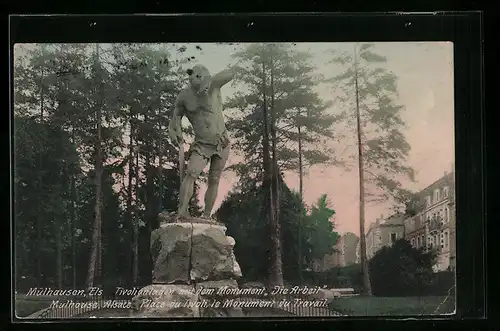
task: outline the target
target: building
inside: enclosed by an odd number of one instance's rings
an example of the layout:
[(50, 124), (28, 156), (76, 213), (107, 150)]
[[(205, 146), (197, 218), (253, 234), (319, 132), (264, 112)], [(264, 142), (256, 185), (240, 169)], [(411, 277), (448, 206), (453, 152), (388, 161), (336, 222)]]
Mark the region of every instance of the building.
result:
[(452, 181), (450, 186), (450, 190), (448, 199), (449, 213), (450, 219), (449, 223), (450, 237), (450, 269), (455, 270), (456, 266), (456, 219), (455, 196), (455, 181), (453, 176)]
[(370, 227), (366, 235), (366, 253), (368, 261), (374, 256), (378, 250), (385, 246), (390, 246), (400, 239), (404, 237), (404, 215), (398, 213), (384, 220), (383, 216), (370, 225)]
[[(386, 246), (390, 246), (400, 239), (404, 237), (405, 231), (404, 220), (404, 214), (399, 213), (391, 216), (386, 219), (384, 219), (383, 215), (374, 222), (370, 224), (370, 226), (366, 234), (366, 255), (368, 260), (372, 258), (380, 249)], [(360, 245), (359, 239), (356, 248), (356, 263), (361, 263), (360, 252)]]
[(415, 247), (423, 247), (427, 249), (436, 249), (438, 256), (435, 271), (442, 271), (454, 266), (455, 262), (455, 226), (454, 195), (454, 172), (445, 174), (445, 175), (418, 193), (417, 197), (420, 202), (420, 207), (413, 216), (406, 218), (404, 222), (405, 226), (405, 238)]
[(329, 270), (333, 268), (341, 266), (343, 258), (342, 257), (342, 252), (341, 243), (339, 239), (334, 247), (333, 252), (324, 256), (323, 259), (319, 259), (312, 262), (312, 270), (316, 272), (320, 272)]
[(359, 240), (356, 246), (356, 264), (360, 264), (361, 263), (360, 246), (360, 242)]
[(339, 240), (339, 244), (341, 252), (340, 266), (348, 266), (356, 263), (357, 258), (357, 254), (356, 252), (359, 241), (359, 237), (352, 233), (347, 231)]
[(340, 237), (334, 247), (334, 252), (327, 255), (322, 259), (314, 261), (312, 265), (312, 270), (317, 272), (324, 271), (337, 267), (343, 267), (351, 265), (357, 263), (357, 258), (356, 254), (357, 245), (360, 239), (355, 234), (348, 232)]
[(422, 214), (418, 214), (411, 217), (406, 218), (404, 221), (405, 235), (405, 239), (410, 242), (413, 247), (418, 248), (425, 248), (427, 244), (426, 243), (426, 237), (427, 239), (426, 233), (425, 222)]

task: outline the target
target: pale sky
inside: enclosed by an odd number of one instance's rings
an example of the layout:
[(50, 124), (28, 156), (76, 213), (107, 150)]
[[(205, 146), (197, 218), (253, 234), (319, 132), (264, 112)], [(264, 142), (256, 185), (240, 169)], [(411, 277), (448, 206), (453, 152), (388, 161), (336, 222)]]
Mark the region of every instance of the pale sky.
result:
[[(391, 71), (398, 77), (399, 103), (405, 106), (403, 117), (407, 124), (406, 137), (412, 148), (408, 160), (409, 165), (416, 170), (416, 183), (404, 182), (407, 188), (417, 190), (424, 188), (451, 170), (454, 162), (454, 134), (453, 47), (453, 43), (441, 42), (418, 43), (412, 42), (384, 42), (375, 44), (374, 52), (387, 57), (386, 68)], [(323, 194), (327, 194), (336, 212), (335, 222), (337, 231), (341, 233), (352, 232), (359, 235), (359, 197), (357, 171), (348, 172), (340, 168), (316, 166), (312, 168), (304, 179), (304, 197), (307, 205), (311, 205)], [(186, 53), (196, 55), (192, 65), (199, 63), (205, 65), (213, 74), (235, 63), (231, 56), (237, 46), (196, 43), (189, 45)], [(296, 45), (297, 49), (307, 51), (313, 55), (312, 63), (324, 76), (332, 76), (339, 72), (340, 68), (328, 63), (331, 57), (331, 50), (353, 50), (353, 43), (301, 43)], [(237, 180), (234, 174), (226, 173), (221, 180), (219, 195), (214, 210), (218, 207)], [(368, 205), (366, 207), (366, 226), (382, 214), (388, 216), (390, 204)], [(325, 102), (332, 99), (332, 86), (321, 86), (316, 91)], [(286, 183), (293, 189), (298, 190), (298, 174), (286, 174)], [(222, 94), (224, 100), (242, 86), (228, 86), (223, 88)], [(227, 163), (235, 162), (234, 153)], [(202, 51), (195, 50), (195, 45), (201, 45)], [(199, 193), (204, 194), (204, 189)]]
[[(403, 117), (407, 124), (406, 137), (412, 148), (408, 160), (409, 165), (416, 170), (416, 183), (404, 182), (409, 189), (421, 190), (451, 170), (454, 162), (454, 112), (453, 67), (453, 43), (384, 42), (375, 44), (374, 51), (387, 58), (386, 68), (391, 71), (398, 77), (399, 103), (405, 106)], [(339, 168), (313, 167), (304, 180), (304, 199), (309, 206), (326, 192), (337, 214), (335, 219), (337, 231), (342, 233), (349, 232), (359, 234), (359, 202), (358, 180), (356, 171), (348, 172)], [(297, 49), (307, 51), (313, 55), (313, 63), (324, 76), (335, 75), (340, 69), (329, 63), (329, 50), (353, 50), (353, 43), (297, 43)], [(213, 73), (223, 69), (230, 63), (235, 63), (231, 56), (234, 51), (234, 46), (223, 46), (212, 44), (201, 44), (203, 50), (196, 56), (195, 63), (202, 63)], [(365, 212), (367, 225), (382, 215), (389, 216), (391, 204), (368, 205)], [(222, 180), (216, 207), (220, 204), (237, 179), (234, 175), (227, 173)], [(321, 98), (326, 101), (331, 100), (332, 87), (323, 86), (317, 90)], [(299, 185), (298, 174), (287, 174), (286, 181), (291, 188), (297, 190)], [(235, 92), (233, 87), (223, 87), (223, 99)]]

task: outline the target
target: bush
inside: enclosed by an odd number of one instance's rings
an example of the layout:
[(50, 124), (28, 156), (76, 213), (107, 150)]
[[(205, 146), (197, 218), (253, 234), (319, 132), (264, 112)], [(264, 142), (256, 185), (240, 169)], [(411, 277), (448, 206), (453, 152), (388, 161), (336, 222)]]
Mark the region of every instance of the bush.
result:
[(405, 239), (397, 241), (392, 247), (385, 247), (378, 251), (375, 255), (369, 262), (369, 267), (372, 292), (374, 296), (407, 296), (446, 295), (451, 287), (454, 285), (455, 279), (453, 272), (449, 272), (434, 273), (432, 267), (435, 263), (437, 255), (433, 252), (426, 252), (421, 249), (414, 249)]

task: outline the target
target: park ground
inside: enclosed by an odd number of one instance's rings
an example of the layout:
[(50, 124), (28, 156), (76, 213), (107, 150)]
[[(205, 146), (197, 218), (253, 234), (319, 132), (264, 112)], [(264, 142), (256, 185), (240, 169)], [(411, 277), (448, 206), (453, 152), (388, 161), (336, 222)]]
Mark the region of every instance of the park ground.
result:
[(353, 316), (390, 316), (413, 315), (431, 315), (450, 314), (454, 313), (455, 307), (455, 302), (454, 297), (438, 296), (406, 297), (372, 297), (355, 296), (351, 297), (344, 297), (338, 298), (330, 303), (330, 308), (346, 315)]
[[(354, 296), (348, 297), (338, 298), (331, 302), (330, 309), (349, 316), (390, 316), (413, 315), (429, 315), (452, 314), (455, 309), (455, 301), (453, 297), (437, 296), (407, 297), (372, 297)], [(32, 296), (18, 295), (16, 298), (16, 315), (19, 317), (25, 317), (48, 307), (54, 298), (52, 297), (36, 297)]]

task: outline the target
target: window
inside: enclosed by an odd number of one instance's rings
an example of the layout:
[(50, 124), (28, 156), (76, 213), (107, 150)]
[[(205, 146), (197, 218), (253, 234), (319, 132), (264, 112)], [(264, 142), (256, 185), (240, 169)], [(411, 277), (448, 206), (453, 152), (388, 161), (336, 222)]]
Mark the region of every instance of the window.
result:
[(397, 234), (395, 233), (390, 233), (390, 243), (393, 244), (396, 242), (397, 238)]
[(438, 202), (440, 198), (439, 194), (439, 190), (437, 188), (434, 192), (434, 203)]
[(444, 247), (447, 248), (449, 247), (449, 232), (447, 231), (445, 231), (444, 236)]
[(427, 207), (431, 205), (431, 197), (429, 196), (427, 196), (425, 200), (426, 200), (426, 205)]
[(416, 246), (415, 242), (415, 238), (411, 238), (411, 246), (414, 247)]
[(449, 211), (448, 207), (446, 207), (444, 213), (445, 211), (444, 218), (444, 223), (448, 223), (449, 217)]
[(444, 197), (445, 198), (447, 198), (449, 193), (449, 191), (448, 187), (446, 187), (443, 189)]

